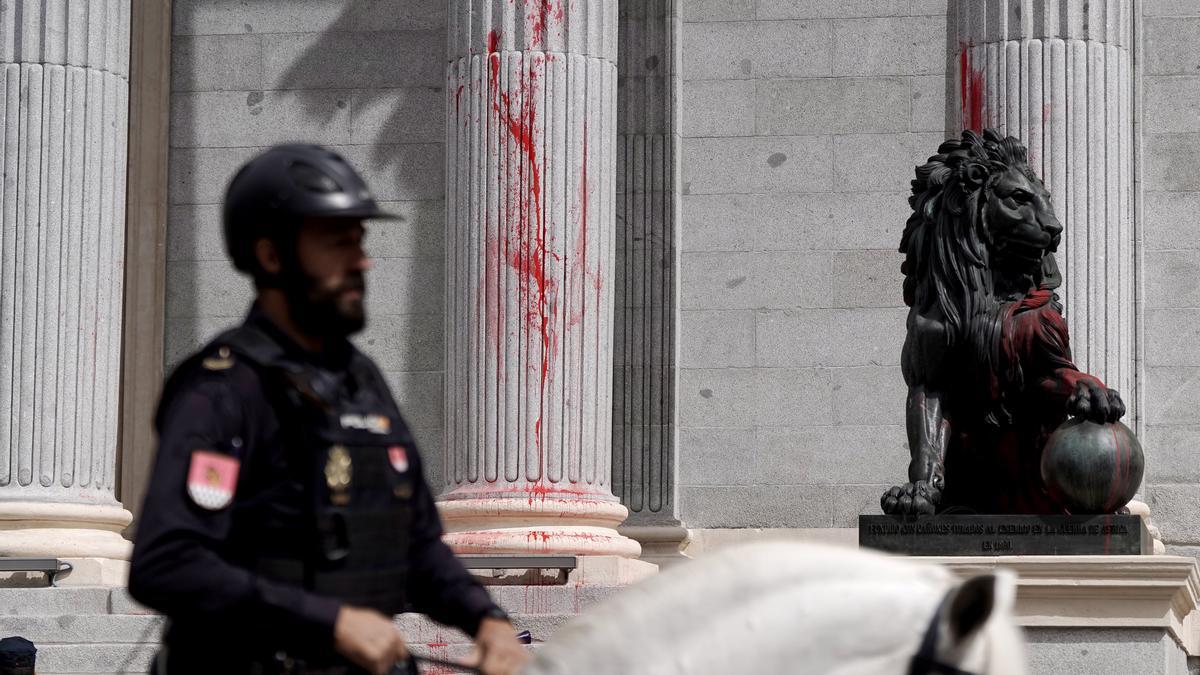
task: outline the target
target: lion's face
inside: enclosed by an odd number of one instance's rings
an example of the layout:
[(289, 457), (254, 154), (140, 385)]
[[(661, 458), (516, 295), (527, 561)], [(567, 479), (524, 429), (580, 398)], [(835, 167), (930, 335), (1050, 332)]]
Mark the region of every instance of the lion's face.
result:
[(1052, 208), (1049, 194), (1040, 181), (1030, 179), (1022, 172), (1012, 166), (988, 181), (986, 202), (983, 208), (984, 221), (992, 240), (993, 263), (1022, 274), (1034, 274), (1042, 267), (1044, 256), (1057, 250), (1063, 229)]

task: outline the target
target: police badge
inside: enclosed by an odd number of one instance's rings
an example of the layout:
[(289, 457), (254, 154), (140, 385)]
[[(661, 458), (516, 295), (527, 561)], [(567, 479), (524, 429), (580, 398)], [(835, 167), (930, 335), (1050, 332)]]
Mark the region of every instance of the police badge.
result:
[(348, 490), (352, 479), (352, 462), (350, 454), (344, 446), (334, 445), (329, 449), (324, 472), (327, 484), (331, 493), (330, 499), (333, 504), (341, 506), (349, 503), (350, 497)]

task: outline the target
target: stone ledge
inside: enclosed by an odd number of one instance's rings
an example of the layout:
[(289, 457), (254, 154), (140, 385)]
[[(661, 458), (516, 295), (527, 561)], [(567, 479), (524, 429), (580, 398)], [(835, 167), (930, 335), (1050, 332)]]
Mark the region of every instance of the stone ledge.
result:
[(692, 558), (698, 558), (727, 547), (756, 541), (773, 540), (791, 540), (843, 546), (858, 548), (858, 528), (853, 528), (688, 528), (688, 543), (683, 549), (684, 554)]
[(686, 528), (676, 525), (621, 525), (617, 531), (624, 536), (636, 540), (641, 546), (641, 560), (658, 565), (660, 569), (687, 561), (689, 557), (682, 551), (690, 542), (690, 532)]
[(1156, 555), (1152, 556), (1058, 556), (918, 557), (912, 559), (942, 564), (959, 576), (984, 574), (1001, 567), (1018, 573), (1018, 590), (1014, 618), (1023, 627), (1094, 628), (1158, 628), (1166, 631), (1189, 656), (1200, 656), (1200, 569), (1195, 559), (1177, 556)]

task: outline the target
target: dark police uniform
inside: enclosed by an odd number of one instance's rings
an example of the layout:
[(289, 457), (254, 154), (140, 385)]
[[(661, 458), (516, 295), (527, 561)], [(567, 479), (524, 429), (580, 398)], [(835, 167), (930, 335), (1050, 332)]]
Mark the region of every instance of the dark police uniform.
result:
[(375, 365), (344, 339), (318, 355), (300, 348), (255, 306), (242, 326), (221, 336), (178, 368), (166, 385), (156, 419), (160, 443), (136, 538), (129, 588), (133, 598), (169, 616), (164, 639), (166, 672), (269, 672), (285, 658), (313, 671), (356, 672), (333, 648), (334, 623), (341, 603), (374, 608), (388, 615), (413, 609), (474, 635), (483, 617), (504, 615), (440, 539), (443, 532), (413, 439)]

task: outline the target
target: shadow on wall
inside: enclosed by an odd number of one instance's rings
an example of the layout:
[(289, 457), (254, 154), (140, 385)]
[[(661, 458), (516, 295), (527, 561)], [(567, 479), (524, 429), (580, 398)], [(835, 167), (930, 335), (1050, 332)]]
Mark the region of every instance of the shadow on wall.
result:
[(409, 218), (393, 232), (375, 232), (370, 251), (377, 258), (372, 315), (441, 314), (441, 293), (429, 283), (439, 284), (444, 190), (444, 65), (446, 8), (444, 0), (176, 0), (174, 9), (171, 132), (167, 361), (169, 366), (244, 313), (253, 291), (228, 263), (220, 233), (220, 203), (229, 178), (241, 163), (269, 145), (293, 141), (321, 143), (341, 152), (361, 171), (381, 202)]
[(269, 145), (293, 141), (316, 142), (338, 151), (359, 169), (383, 206), (404, 216), (406, 221), (373, 228), (367, 243), (376, 267), (369, 276), (369, 327), (355, 341), (377, 360), (425, 452), (431, 477), (440, 472), (443, 356), (444, 174), (446, 0), (174, 0), (166, 347), (167, 368), (243, 317), (253, 294), (250, 282), (234, 271), (225, 254), (221, 231), (220, 205), (228, 180), (242, 163)]
[[(417, 142), (443, 142), (445, 107), (443, 95), (445, 60), (445, 2), (436, 3), (401, 0), (348, 0), (335, 20), (306, 46), (274, 85), (278, 89), (296, 92), (308, 118), (334, 125), (346, 106), (350, 106), (350, 144), (369, 143), (372, 169), (382, 166), (404, 167), (408, 164), (397, 144)], [(330, 110), (324, 90), (354, 86), (336, 105), (338, 110)], [(413, 5), (425, 6), (430, 15), (403, 17), (414, 14)], [(430, 18), (438, 19), (433, 27)]]

